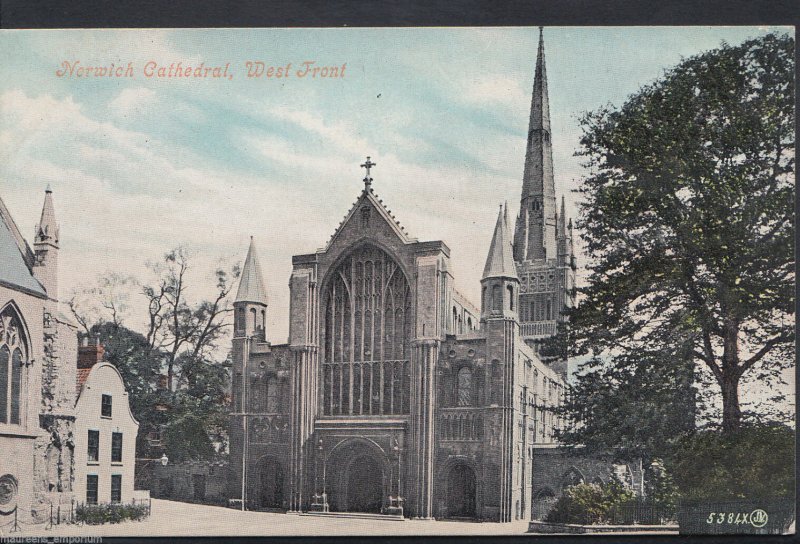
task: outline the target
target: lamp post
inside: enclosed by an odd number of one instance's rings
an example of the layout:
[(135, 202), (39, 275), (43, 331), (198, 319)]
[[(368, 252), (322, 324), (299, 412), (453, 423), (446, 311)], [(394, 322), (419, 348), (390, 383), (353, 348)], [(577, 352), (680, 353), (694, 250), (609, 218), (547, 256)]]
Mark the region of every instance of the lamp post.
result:
[[(169, 459), (165, 452), (160, 458), (139, 458), (135, 460), (138, 462), (143, 462), (138, 469), (143, 470), (151, 464), (156, 462), (160, 463), (162, 467), (166, 467), (168, 465)], [(141, 478), (140, 481), (141, 484)]]

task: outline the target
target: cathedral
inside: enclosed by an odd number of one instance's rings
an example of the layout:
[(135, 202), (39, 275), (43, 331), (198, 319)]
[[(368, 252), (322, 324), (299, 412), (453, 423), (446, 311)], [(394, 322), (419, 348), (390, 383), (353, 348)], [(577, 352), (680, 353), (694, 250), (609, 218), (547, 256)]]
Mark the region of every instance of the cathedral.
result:
[(352, 512), (423, 519), (466, 518), (503, 522), (530, 518), (535, 449), (554, 444), (554, 431), (561, 423), (552, 411), (565, 397), (567, 361), (538, 356), (541, 342), (555, 334), (564, 309), (574, 304), (575, 263), (571, 221), (566, 220), (563, 197), (559, 211), (555, 192), (544, 45), (540, 33), (519, 214), (512, 226), (507, 205), (499, 210), (483, 269), (480, 306), (474, 305), (455, 288), (448, 245), (442, 241), (420, 241), (410, 236), (374, 191), (370, 158), (362, 165), (367, 171), (362, 192), (325, 247), (315, 253), (294, 255), (290, 282), (289, 338), (287, 344), (273, 345), (266, 338), (268, 298), (254, 240), (250, 244), (235, 301), (230, 429), (231, 463), (236, 476), (229, 495), (242, 498), (241, 508), (321, 513)]

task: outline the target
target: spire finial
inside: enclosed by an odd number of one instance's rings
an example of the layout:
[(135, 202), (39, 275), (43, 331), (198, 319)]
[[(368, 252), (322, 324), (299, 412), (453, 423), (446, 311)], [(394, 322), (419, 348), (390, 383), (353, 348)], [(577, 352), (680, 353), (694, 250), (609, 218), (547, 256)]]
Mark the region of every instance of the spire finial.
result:
[(370, 171), (373, 166), (376, 166), (376, 163), (372, 162), (370, 156), (367, 155), (366, 162), (360, 165), (361, 167), (366, 169), (366, 175), (363, 180), (365, 184), (365, 189), (369, 189), (373, 180), (370, 175)]
[(50, 183), (48, 183), (45, 192), (48, 193), (52, 193), (52, 191)]

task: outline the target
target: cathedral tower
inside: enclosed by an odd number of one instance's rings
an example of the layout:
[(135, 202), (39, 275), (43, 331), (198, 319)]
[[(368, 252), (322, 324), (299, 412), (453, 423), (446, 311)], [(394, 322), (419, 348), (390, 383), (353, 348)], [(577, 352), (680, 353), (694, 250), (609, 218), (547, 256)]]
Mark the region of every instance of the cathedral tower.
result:
[(553, 169), (550, 117), (543, 35), (540, 28), (540, 33), (529, 124), (520, 208), (520, 212), (517, 221), (514, 242), (514, 257), (516, 261), (543, 259), (554, 259), (556, 255), (556, 200)]
[[(559, 322), (565, 320), (564, 310), (574, 305), (575, 272), (576, 264), (573, 247), (572, 222), (566, 215), (565, 199), (562, 194), (560, 212), (557, 207), (552, 154), (551, 128), (543, 33), (540, 27), (538, 50), (534, 81), (519, 215), (516, 224), (513, 255), (519, 277), (520, 289), (518, 312), (522, 336), (527, 344), (538, 352), (542, 341), (556, 334)], [(565, 372), (567, 367), (562, 360), (556, 367)]]

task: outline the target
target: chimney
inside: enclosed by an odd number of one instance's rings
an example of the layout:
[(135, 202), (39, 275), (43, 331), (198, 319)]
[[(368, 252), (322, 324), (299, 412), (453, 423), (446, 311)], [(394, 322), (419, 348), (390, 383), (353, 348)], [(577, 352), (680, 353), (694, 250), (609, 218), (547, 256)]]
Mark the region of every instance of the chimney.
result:
[(98, 337), (92, 337), (86, 336), (81, 338), (78, 354), (78, 363), (77, 365), (79, 369), (87, 369), (92, 367), (103, 360), (104, 352), (104, 348), (100, 343)]

